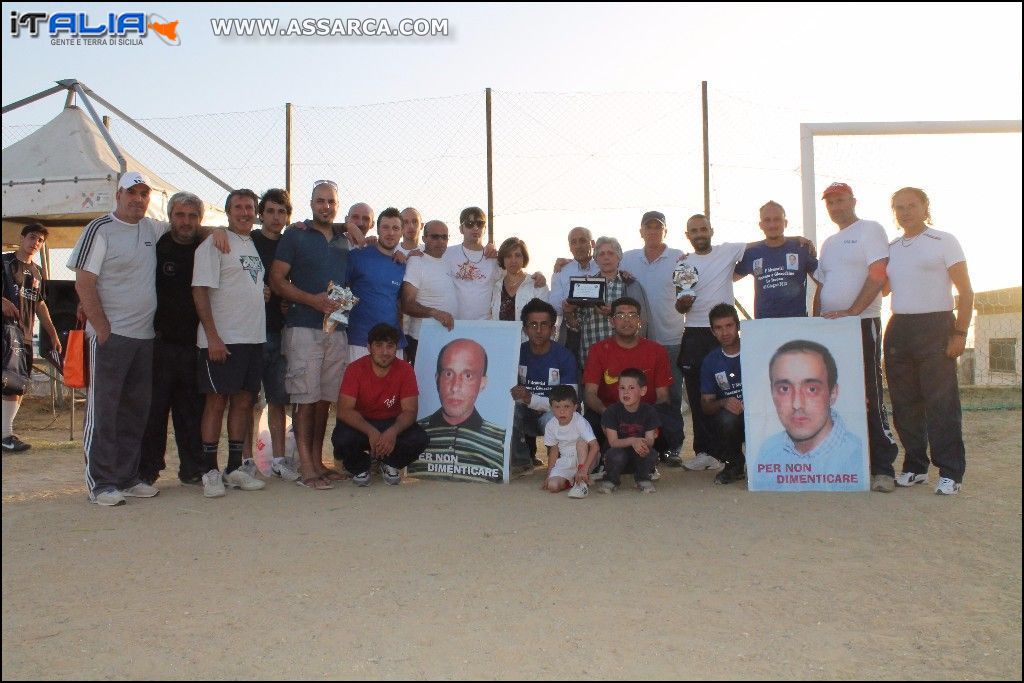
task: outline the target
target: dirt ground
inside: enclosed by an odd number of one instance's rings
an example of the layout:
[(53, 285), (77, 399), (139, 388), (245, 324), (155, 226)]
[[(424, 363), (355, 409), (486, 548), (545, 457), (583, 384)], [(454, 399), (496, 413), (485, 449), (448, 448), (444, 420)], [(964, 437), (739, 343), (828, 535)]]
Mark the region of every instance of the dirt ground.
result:
[(712, 486), (713, 473), (665, 469), (656, 495), (644, 497), (630, 488), (577, 501), (540, 492), (541, 470), (503, 486), (407, 481), (402, 487), (344, 485), (321, 493), (274, 480), (262, 491), (204, 500), (198, 487), (179, 486), (172, 463), (157, 498), (108, 509), (86, 503), (80, 442), (68, 442), (68, 414), (50, 415), (48, 401), (35, 400), (17, 416), (18, 433), (35, 447), (26, 453), (2, 455), (2, 674), (4, 679), (469, 678), (496, 679), (586, 678), (1021, 679), (1021, 411), (967, 412), (968, 474), (960, 497), (938, 497), (929, 485), (883, 494), (752, 494), (737, 486)]

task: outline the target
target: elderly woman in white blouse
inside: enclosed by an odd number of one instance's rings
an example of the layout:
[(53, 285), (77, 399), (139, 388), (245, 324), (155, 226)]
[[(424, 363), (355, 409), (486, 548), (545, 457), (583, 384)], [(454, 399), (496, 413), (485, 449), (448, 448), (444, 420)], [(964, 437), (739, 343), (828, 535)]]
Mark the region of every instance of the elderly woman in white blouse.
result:
[[(520, 238), (510, 237), (503, 242), (498, 251), (497, 260), (499, 267), (504, 270), (504, 276), (495, 283), (492, 290), (491, 305), (489, 319), (519, 322), (522, 309), (527, 302), (536, 297), (546, 301), (550, 290), (547, 286), (536, 286), (533, 278), (529, 277), (524, 269), (529, 264), (529, 254), (525, 243)], [(523, 341), (527, 340), (524, 334)]]

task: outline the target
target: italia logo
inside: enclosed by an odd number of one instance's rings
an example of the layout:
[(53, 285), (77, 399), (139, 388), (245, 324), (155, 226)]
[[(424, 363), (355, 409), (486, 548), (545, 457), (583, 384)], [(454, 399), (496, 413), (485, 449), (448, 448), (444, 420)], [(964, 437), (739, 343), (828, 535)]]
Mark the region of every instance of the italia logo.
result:
[(92, 16), (84, 12), (61, 12), (55, 13), (10, 11), (10, 37), (21, 37), (23, 32), (33, 38), (38, 38), (41, 34), (49, 38), (55, 44), (109, 44), (110, 39), (117, 39), (117, 44), (141, 44), (141, 39), (149, 35), (150, 31), (166, 44), (176, 46), (181, 44), (178, 28), (179, 20), (170, 21), (159, 15), (139, 12), (113, 13)]

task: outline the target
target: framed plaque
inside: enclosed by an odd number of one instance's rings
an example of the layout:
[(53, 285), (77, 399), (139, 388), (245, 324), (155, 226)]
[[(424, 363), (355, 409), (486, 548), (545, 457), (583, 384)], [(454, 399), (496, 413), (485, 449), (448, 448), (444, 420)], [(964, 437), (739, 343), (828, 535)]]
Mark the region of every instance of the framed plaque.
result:
[(569, 287), (568, 302), (578, 306), (597, 306), (604, 305), (607, 282), (603, 277), (571, 277)]

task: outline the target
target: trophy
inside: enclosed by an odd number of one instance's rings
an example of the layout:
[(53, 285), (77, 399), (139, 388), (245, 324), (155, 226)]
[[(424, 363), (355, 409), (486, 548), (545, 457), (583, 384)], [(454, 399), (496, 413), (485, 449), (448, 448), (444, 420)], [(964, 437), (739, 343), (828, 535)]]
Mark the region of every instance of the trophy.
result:
[(684, 297), (696, 297), (693, 287), (698, 283), (698, 272), (695, 266), (687, 264), (684, 260), (677, 263), (673, 273), (673, 280), (676, 290), (676, 296), (677, 300)]
[(348, 314), (359, 301), (349, 288), (334, 284), (332, 280), (327, 287), (328, 298), (339, 303), (340, 307), (332, 313), (324, 315), (323, 330), (328, 333), (332, 332), (339, 323), (345, 326), (349, 324)]

